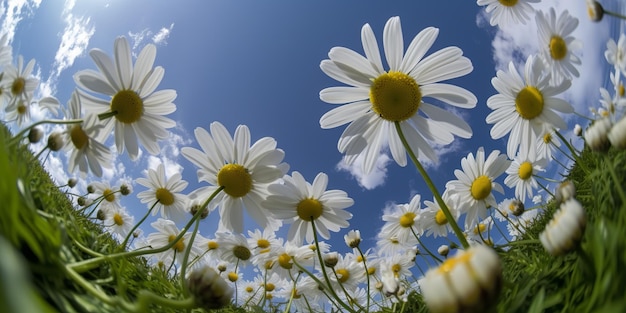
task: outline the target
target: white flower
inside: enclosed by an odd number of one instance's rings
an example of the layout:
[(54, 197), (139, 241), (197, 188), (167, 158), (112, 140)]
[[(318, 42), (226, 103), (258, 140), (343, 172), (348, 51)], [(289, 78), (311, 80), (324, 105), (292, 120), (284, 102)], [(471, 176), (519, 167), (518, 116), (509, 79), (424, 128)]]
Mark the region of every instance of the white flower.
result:
[(453, 257), (449, 258), (437, 268), (430, 269), (419, 283), (423, 298), (431, 313), (468, 311), (475, 312), (486, 312), (491, 307), (499, 291), (502, 273), (502, 269), (498, 255), (493, 249), (480, 244), (473, 246), (467, 250), (461, 250)]
[(284, 151), (276, 148), (277, 144), (272, 137), (263, 137), (251, 145), (250, 138), (250, 132), (247, 126), (243, 125), (238, 126), (233, 137), (220, 122), (213, 122), (210, 126), (211, 134), (202, 128), (195, 128), (195, 135), (202, 151), (188, 147), (184, 147), (180, 150), (184, 156), (198, 168), (198, 180), (208, 182), (209, 186), (199, 188), (190, 194), (191, 199), (203, 202), (220, 187), (225, 187), (209, 204), (210, 211), (219, 206), (221, 228), (239, 233), (243, 232), (243, 208), (263, 228), (270, 228), (274, 229), (280, 226), (280, 222), (272, 218), (269, 212), (262, 203), (267, 194), (267, 185), (282, 177), (287, 171), (289, 166), (285, 163), (281, 163), (284, 157)]
[(321, 117), (320, 124), (323, 129), (333, 128), (349, 123), (338, 142), (338, 151), (344, 153), (346, 164), (353, 164), (359, 156), (363, 157), (363, 172), (370, 173), (376, 164), (380, 151), (388, 145), (397, 164), (404, 167), (407, 163), (406, 152), (395, 127), (397, 121), (409, 144), (417, 156), (436, 161), (437, 157), (431, 143), (446, 145), (454, 141), (454, 135), (469, 139), (472, 134), (470, 126), (457, 116), (439, 107), (423, 101), (425, 96), (462, 108), (473, 108), (478, 100), (471, 92), (457, 86), (438, 82), (462, 76), (471, 72), (473, 68), (470, 60), (462, 55), (462, 50), (457, 47), (447, 47), (424, 57), (438, 35), (438, 29), (431, 27), (425, 29), (415, 36), (404, 54), (404, 44), (399, 17), (392, 17), (386, 23), (383, 34), (383, 44), (389, 70), (384, 70), (377, 41), (369, 24), (363, 26), (361, 34), (365, 57), (348, 48), (334, 47), (329, 51), (329, 59), (321, 61), (320, 68), (329, 76), (349, 86), (324, 88), (320, 93), (320, 98), (327, 103), (342, 105), (329, 111)]
[[(431, 236), (436, 237), (440, 236), (445, 237), (452, 229), (444, 213), (435, 199), (432, 201), (424, 201), (425, 207), (420, 214), (420, 224), (423, 232), (427, 236)], [(454, 218), (458, 218), (460, 213), (458, 210), (458, 204), (454, 203), (453, 199), (450, 198), (448, 189), (443, 193), (442, 198)]]
[(155, 91), (163, 77), (164, 69), (160, 66), (153, 68), (153, 64), (156, 56), (156, 47), (150, 43), (142, 49), (133, 67), (129, 45), (125, 37), (120, 37), (115, 40), (114, 49), (114, 61), (100, 49), (91, 49), (90, 54), (101, 73), (91, 70), (84, 70), (74, 74), (74, 79), (77, 85), (87, 92), (104, 95), (110, 99), (102, 99), (80, 91), (85, 109), (96, 114), (108, 113), (113, 114), (115, 118), (108, 118), (105, 122), (105, 133), (109, 134), (115, 126), (115, 142), (118, 152), (122, 153), (126, 147), (131, 159), (135, 160), (139, 153), (138, 141), (153, 155), (161, 152), (157, 140), (167, 138), (170, 133), (165, 129), (174, 127), (176, 122), (163, 116), (175, 111), (177, 106), (172, 102), (176, 97), (176, 91), (172, 89)]
[(497, 203), (493, 195), (492, 189), (504, 194), (502, 186), (494, 181), (498, 177), (504, 172), (509, 165), (509, 161), (498, 150), (492, 151), (486, 160), (483, 146), (477, 150), (476, 159), (472, 153), (461, 160), (462, 171), (457, 169), (454, 173), (458, 180), (450, 180), (446, 185), (451, 198), (455, 198), (460, 213), (467, 213), (465, 220), (465, 229), (470, 229), (475, 226), (479, 219), (484, 219), (487, 215), (487, 207), (497, 207)]
[(10, 112), (10, 108), (17, 107), (17, 103), (23, 101), (28, 104), (32, 98), (35, 90), (39, 84), (39, 79), (31, 75), (36, 61), (32, 58), (24, 67), (24, 62), (23, 57), (19, 54), (16, 66), (12, 64), (8, 64), (4, 69), (2, 80), (2, 88), (9, 98), (9, 105), (6, 110)]
[(494, 222), (492, 217), (488, 215), (488, 217), (481, 221), (471, 229), (465, 229), (465, 235), (469, 242), (483, 243), (492, 247), (493, 243), (491, 233), (491, 229), (493, 228)]
[(390, 212), (385, 212), (382, 217), (382, 219), (385, 223), (382, 228), (381, 232), (387, 233), (388, 235), (397, 237), (399, 240), (409, 244), (417, 244), (415, 237), (417, 235), (421, 235), (422, 231), (421, 227), (418, 227), (420, 218), (420, 214), (421, 198), (419, 194), (416, 194), (409, 204), (394, 204)]
[[(160, 218), (150, 225), (159, 232), (152, 233), (148, 235), (147, 240), (148, 244), (153, 248), (161, 248), (169, 244), (176, 239), (180, 232), (173, 221)], [(189, 260), (192, 260), (203, 253), (202, 249), (195, 244), (189, 242), (192, 232), (187, 232), (169, 249), (157, 255), (157, 259), (162, 261), (171, 260), (175, 258), (178, 264), (181, 265), (183, 260), (186, 249), (189, 244), (194, 244), (191, 248), (191, 252)]]
[(119, 203), (119, 195), (117, 194), (120, 190), (115, 190), (106, 180), (101, 182), (93, 182), (89, 184), (93, 190), (91, 193), (98, 197), (102, 197), (104, 201), (107, 201), (111, 203)]
[(561, 142), (555, 138), (555, 133), (553, 129), (549, 129), (545, 128), (544, 131), (543, 136), (539, 136), (536, 141), (536, 150), (537, 158), (540, 159), (551, 160), (553, 155), (554, 151), (561, 146)]
[[(66, 138), (66, 142), (65, 149), (71, 153), (68, 159), (68, 170), (71, 174), (77, 169), (85, 176), (89, 170), (96, 176), (101, 177), (103, 172), (102, 168), (110, 169), (113, 164), (113, 155), (108, 147), (98, 140), (102, 126), (96, 115), (90, 114), (84, 117), (84, 121), (79, 124), (71, 124), (67, 126), (65, 134)], [(81, 105), (79, 95), (74, 91), (68, 104), (68, 110), (65, 115), (69, 119), (77, 119), (81, 118)]]
[(147, 178), (137, 178), (136, 182), (141, 185), (150, 189), (141, 192), (136, 195), (143, 203), (147, 203), (149, 208), (153, 209), (152, 216), (156, 215), (157, 211), (160, 211), (162, 218), (171, 219), (173, 211), (183, 213), (187, 211), (188, 199), (186, 195), (179, 193), (186, 188), (188, 184), (182, 177), (181, 173), (176, 173), (169, 178), (166, 177), (164, 165), (160, 163), (156, 170), (147, 169)]
[(347, 246), (351, 248), (357, 248), (359, 245), (361, 241), (361, 237), (360, 232), (359, 230), (351, 230), (345, 235), (344, 236), (344, 240)]
[(551, 6), (549, 15), (545, 15), (541, 12), (536, 13), (536, 20), (539, 38), (539, 46), (543, 48), (541, 54), (542, 59), (547, 63), (551, 73), (552, 85), (558, 84), (565, 79), (571, 79), (572, 76), (578, 77), (579, 73), (574, 65), (580, 65), (582, 60), (571, 52), (582, 48), (582, 43), (571, 35), (578, 25), (578, 19), (570, 15), (567, 10), (563, 11), (557, 18), (555, 10)]
[(486, 118), (487, 123), (494, 124), (490, 132), (492, 139), (498, 139), (508, 134), (507, 154), (510, 159), (517, 155), (518, 146), (523, 153), (535, 153), (535, 140), (544, 133), (545, 127), (561, 129), (567, 129), (565, 121), (554, 111), (565, 113), (574, 113), (573, 107), (567, 102), (554, 96), (568, 89), (571, 84), (569, 80), (565, 80), (558, 85), (554, 86), (549, 85), (550, 74), (542, 75), (544, 64), (530, 55), (525, 64), (524, 80), (518, 73), (512, 61), (509, 65), (509, 73), (499, 70), (492, 80), (492, 84), (499, 93), (490, 97), (487, 101), (487, 106), (493, 110)]
[(342, 190), (326, 190), (328, 183), (328, 176), (324, 173), (318, 173), (312, 184), (305, 181), (304, 177), (299, 172), (294, 171), (291, 176), (286, 175), (283, 177), (284, 183), (271, 184), (268, 188), (270, 194), (264, 204), (267, 207), (272, 208), (271, 212), (275, 217), (288, 223), (292, 223), (287, 236), (288, 240), (300, 244), (305, 238), (309, 242), (314, 240), (311, 222), (314, 222), (318, 233), (325, 239), (330, 239), (330, 231), (337, 232), (342, 228), (349, 226), (348, 220), (352, 218), (352, 214), (344, 210), (353, 205), (354, 201)]
[(104, 224), (107, 230), (122, 240), (127, 236), (134, 225), (134, 220), (133, 216), (129, 215), (126, 209), (117, 204), (112, 203), (108, 204), (102, 206), (105, 216)]
[(544, 248), (552, 255), (561, 255), (569, 251), (581, 238), (585, 228), (586, 222), (586, 215), (583, 207), (576, 199), (572, 198), (561, 204), (559, 209), (555, 212), (553, 217), (539, 237)]
[(335, 275), (329, 274), (332, 282), (338, 284), (334, 286), (335, 290), (340, 290), (341, 288), (339, 284), (348, 290), (354, 290), (360, 283), (364, 283), (366, 281), (366, 277), (365, 272), (361, 264), (357, 262), (354, 257), (349, 257), (350, 255), (343, 256), (339, 254), (338, 259), (336, 265), (332, 269)]
[(618, 69), (622, 72), (626, 72), (626, 36), (624, 33), (620, 33), (620, 36), (616, 44), (614, 39), (610, 38), (607, 43), (607, 49), (604, 54), (605, 57), (608, 63), (612, 65), (617, 69)]
[(492, 26), (501, 25), (508, 25), (509, 23), (520, 24), (526, 24), (526, 21), (530, 19), (530, 15), (534, 13), (534, 10), (530, 4), (539, 2), (541, 0), (477, 0), (477, 4), (480, 6), (487, 6), (485, 10), (488, 14), (491, 13), (490, 23)]
[(612, 120), (608, 117), (604, 117), (594, 121), (586, 130), (584, 134), (585, 143), (589, 146), (591, 150), (596, 151), (607, 151), (610, 147), (610, 142), (608, 138), (608, 134), (612, 127)]
[(242, 235), (238, 233), (233, 233), (219, 232), (215, 235), (219, 243), (220, 241), (221, 251), (221, 259), (228, 262), (232, 264), (246, 264), (250, 263), (253, 256), (247, 239)]
[(612, 146), (619, 149), (626, 149), (626, 116), (623, 116), (619, 121), (612, 126), (607, 136)]
[(515, 196), (523, 202), (527, 198), (532, 199), (533, 195), (533, 190), (539, 188), (535, 175), (539, 172), (545, 171), (545, 159), (536, 159), (539, 157), (533, 154), (525, 155), (518, 154), (512, 161), (506, 171), (508, 175), (505, 179), (504, 182), (507, 186), (511, 188), (515, 187)]
[[(2, 68), (6, 65), (10, 64), (11, 63), (13, 58), (12, 53), (12, 46), (8, 44), (8, 34), (4, 33), (0, 39), (0, 68)], [(2, 106), (0, 102), (0, 110)]]

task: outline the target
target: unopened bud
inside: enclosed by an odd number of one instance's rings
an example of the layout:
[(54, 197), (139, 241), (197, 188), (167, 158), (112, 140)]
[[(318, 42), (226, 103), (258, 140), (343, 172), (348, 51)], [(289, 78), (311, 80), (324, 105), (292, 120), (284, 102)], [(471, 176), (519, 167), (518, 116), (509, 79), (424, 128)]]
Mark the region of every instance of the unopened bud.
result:
[(211, 268), (206, 266), (191, 272), (187, 281), (188, 290), (194, 298), (196, 304), (199, 307), (210, 310), (220, 308), (230, 303), (233, 295), (233, 291), (223, 278)]
[(126, 184), (122, 184), (120, 187), (120, 193), (125, 196), (130, 194), (132, 191), (130, 187)]
[(83, 206), (85, 206), (86, 202), (86, 199), (83, 197), (79, 197), (77, 200), (78, 205)]
[(38, 127), (34, 127), (29, 130), (28, 138), (30, 143), (37, 143), (42, 139), (43, 135), (43, 131)]
[(450, 251), (449, 246), (445, 245), (441, 245), (437, 250), (440, 255), (446, 257)]
[(99, 221), (100, 220), (104, 221), (106, 218), (106, 213), (101, 209), (100, 208), (97, 212), (96, 217)]
[[(196, 203), (191, 206), (190, 211), (191, 215), (195, 216), (200, 208), (203, 206), (201, 205)], [(205, 219), (208, 215), (209, 213), (208, 208), (205, 207), (202, 212), (200, 216), (200, 219)]]
[(88, 185), (87, 188), (87, 193), (89, 193), (90, 194), (95, 192), (95, 187), (92, 185)]
[(76, 186), (77, 182), (77, 179), (73, 178), (70, 178), (67, 183), (68, 187), (72, 188)]
[(338, 256), (337, 252), (330, 252), (332, 253), (327, 253), (324, 257), (324, 263), (326, 267), (328, 267), (333, 268), (338, 262)]
[(525, 207), (522, 201), (518, 199), (514, 199), (510, 202), (509, 207), (509, 209), (513, 215), (517, 216), (521, 216), (524, 213)]
[(64, 140), (63, 135), (59, 132), (54, 132), (49, 135), (48, 140), (47, 147), (52, 151), (58, 151), (62, 149), (65, 143)]

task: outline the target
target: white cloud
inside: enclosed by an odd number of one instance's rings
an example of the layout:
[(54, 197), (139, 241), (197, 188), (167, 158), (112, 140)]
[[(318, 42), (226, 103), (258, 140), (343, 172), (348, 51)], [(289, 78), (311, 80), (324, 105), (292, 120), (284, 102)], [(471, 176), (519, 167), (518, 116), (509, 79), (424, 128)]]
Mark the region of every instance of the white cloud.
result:
[(128, 32), (128, 36), (132, 39), (133, 43), (132, 50), (135, 51), (142, 43), (146, 37), (151, 36), (152, 32), (152, 31), (147, 28), (144, 29), (138, 32), (134, 33), (130, 31)]
[(361, 156), (357, 157), (353, 164), (349, 165), (344, 158), (337, 164), (336, 169), (350, 173), (354, 179), (356, 179), (359, 185), (367, 190), (371, 190), (384, 184), (387, 172), (387, 165), (390, 163), (391, 159), (386, 153), (381, 153), (377, 159), (375, 167), (370, 174), (365, 174), (362, 169), (363, 157)]
[(174, 26), (173, 22), (168, 28), (164, 27), (163, 27), (152, 37), (152, 41), (156, 44), (159, 45), (163, 44), (167, 44), (167, 40)]
[(8, 42), (11, 43), (13, 39), (17, 25), (24, 17), (28, 17), (32, 15), (34, 10), (38, 8), (42, 0), (8, 0), (0, 2), (0, 14), (3, 18), (0, 28), (3, 32), (7, 34)]
[(77, 17), (68, 12), (64, 19), (66, 24), (65, 28), (61, 37), (61, 42), (55, 56), (55, 60), (54, 64), (55, 70), (54, 75), (58, 76), (64, 70), (72, 66), (76, 58), (82, 55), (88, 46), (90, 38), (95, 34), (95, 27), (90, 24), (90, 17)]

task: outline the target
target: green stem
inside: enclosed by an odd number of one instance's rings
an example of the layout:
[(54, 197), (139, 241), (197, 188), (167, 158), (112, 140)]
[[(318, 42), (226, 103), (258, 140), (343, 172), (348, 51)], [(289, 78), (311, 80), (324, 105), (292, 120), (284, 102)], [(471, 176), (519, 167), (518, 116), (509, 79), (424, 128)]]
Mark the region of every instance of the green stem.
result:
[(362, 251), (358, 245), (357, 247), (356, 247), (360, 255), (364, 266), (367, 282), (367, 305), (366, 307), (368, 311), (370, 307), (370, 280), (369, 273), (367, 265), (366, 259)]
[(604, 10), (604, 14), (618, 18), (626, 20), (626, 16), (615, 12)]
[(586, 174), (589, 174), (589, 170), (585, 164), (581, 161), (579, 156), (576, 152), (574, 148), (572, 146), (562, 135), (559, 131), (555, 129), (554, 132), (559, 138), (567, 147), (570, 152), (572, 157), (576, 160), (576, 164), (580, 166)]
[(415, 232), (415, 231), (412, 226), (411, 229), (411, 230), (414, 236), (418, 241), (420, 245), (424, 248), (429, 255), (438, 262), (441, 263), (443, 263), (444, 262), (440, 259), (430, 251)]
[(159, 202), (159, 200), (157, 200), (151, 207), (141, 220), (134, 226), (126, 236), (124, 240), (120, 246), (122, 250), (125, 250), (129, 239), (133, 234), (138, 227), (145, 221), (150, 214), (154, 208)]
[(188, 265), (189, 257), (193, 243), (199, 227), (200, 219), (196, 219), (195, 225), (188, 243), (184, 253), (183, 261), (181, 267), (181, 285), (183, 290), (183, 294), (188, 297), (189, 292), (188, 290), (186, 282), (185, 284), (187, 265)]
[(615, 172), (614, 168), (614, 164), (607, 156), (604, 157), (605, 163), (609, 163), (608, 165), (609, 173), (616, 187), (617, 191), (622, 203), (623, 208), (626, 204), (626, 195), (623, 189), (623, 185), (618, 178), (616, 173)]
[(44, 120), (36, 122), (32, 124), (26, 128), (22, 130), (17, 134), (9, 141), (9, 145), (11, 145), (15, 143), (15, 142), (19, 142), (26, 133), (36, 126), (43, 124), (78, 124), (83, 122), (83, 119), (73, 119), (71, 120)]
[(110, 111), (112, 112), (107, 112), (99, 114), (98, 115), (99, 120), (101, 121), (112, 117), (118, 114), (118, 111)]
[(134, 257), (149, 254), (153, 254), (166, 251), (175, 245), (180, 240), (195, 221), (200, 218), (205, 207), (216, 197), (218, 193), (222, 191), (225, 188), (222, 186), (215, 190), (211, 196), (206, 200), (202, 207), (182, 229), (178, 236), (172, 240), (166, 245), (162, 247), (144, 250), (137, 250), (106, 255), (100, 257), (68, 264), (69, 267), (78, 272), (86, 271), (97, 267), (104, 262), (125, 257)]
[(436, 187), (423, 167), (415, 155), (407, 141), (403, 133), (399, 121), (394, 122), (397, 133), (403, 145), (407, 151), (411, 159), (429, 188), (433, 194), (442, 211), (446, 217), (455, 234), (465, 249), (469, 248), (469, 244), (468, 242), (449, 209), (443, 200), (441, 196)]

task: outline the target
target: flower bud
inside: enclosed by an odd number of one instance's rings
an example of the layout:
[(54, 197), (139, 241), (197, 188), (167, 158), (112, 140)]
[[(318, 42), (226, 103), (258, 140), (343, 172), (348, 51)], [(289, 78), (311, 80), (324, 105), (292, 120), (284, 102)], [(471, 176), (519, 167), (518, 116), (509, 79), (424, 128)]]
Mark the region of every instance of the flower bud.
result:
[(196, 304), (199, 307), (209, 310), (216, 309), (223, 307), (230, 303), (233, 295), (233, 291), (224, 279), (216, 272), (212, 268), (205, 266), (191, 272), (187, 281), (188, 290), (194, 298)]
[(82, 197), (79, 197), (77, 200), (78, 205), (83, 206), (87, 205), (86, 204), (86, 198)]
[(34, 127), (29, 130), (28, 138), (30, 143), (37, 143), (42, 139), (43, 135), (43, 131), (38, 127)]
[(587, 7), (587, 12), (589, 17), (591, 21), (596, 22), (598, 22), (602, 20), (604, 14), (604, 10), (602, 6), (598, 1), (592, 0), (588, 0), (586, 1)]
[(351, 247), (349, 248), (354, 248), (358, 247), (361, 241), (360, 231), (358, 230), (350, 230), (344, 237), (345, 242), (347, 246)]
[(596, 120), (589, 126), (585, 132), (584, 137), (585, 141), (591, 150), (603, 152), (607, 151), (610, 147), (610, 143), (608, 137), (608, 132), (610, 131), (612, 124), (611, 120), (607, 117)]
[(566, 201), (571, 198), (575, 197), (576, 194), (576, 190), (574, 185), (571, 181), (567, 180), (558, 185), (555, 194), (555, 198), (558, 202), (562, 202)]
[(88, 185), (87, 188), (87, 193), (89, 193), (90, 194), (95, 192), (95, 187), (92, 185)]
[(381, 275), (382, 287), (383, 285), (382, 292), (388, 297), (393, 295), (397, 295), (400, 288), (399, 284), (399, 280), (394, 274), (392, 270), (388, 269), (383, 271), (382, 271)]
[(120, 187), (120, 193), (125, 196), (130, 194), (131, 192), (132, 194), (132, 189), (126, 184), (122, 184)]
[[(194, 216), (196, 215), (198, 211), (201, 207), (201, 204), (195, 203), (191, 206), (190, 211), (191, 215)], [(209, 213), (208, 208), (205, 207), (202, 212), (200, 216), (200, 219), (205, 219), (208, 215)]]
[(614, 124), (608, 134), (608, 138), (612, 146), (619, 149), (626, 149), (626, 116), (621, 118), (618, 122)]
[(575, 124), (573, 131), (576, 136), (580, 137), (582, 134), (582, 128), (579, 124)]
[(326, 267), (328, 267), (333, 268), (338, 262), (338, 256), (337, 252), (332, 252), (325, 254), (325, 255), (323, 260)]
[(70, 178), (67, 183), (68, 187), (72, 188), (76, 186), (77, 182), (77, 179), (75, 178)]
[(510, 202), (509, 207), (509, 209), (514, 216), (521, 216), (524, 212), (525, 208), (523, 202), (518, 199), (514, 199)]
[(441, 245), (438, 249), (437, 252), (442, 256), (446, 257), (450, 251), (449, 246), (445, 245)]
[(96, 218), (99, 220), (104, 221), (106, 218), (106, 214), (104, 210), (100, 209), (99, 209), (96, 214)]
[(561, 204), (560, 208), (555, 213), (553, 217), (539, 237), (542, 244), (549, 254), (556, 256), (564, 254), (571, 250), (578, 242), (582, 236), (586, 225), (586, 217), (584, 209), (580, 203), (574, 197)]
[(64, 140), (63, 135), (59, 132), (54, 132), (49, 135), (48, 140), (47, 147), (52, 151), (58, 151), (62, 149), (65, 143)]
[(419, 281), (420, 287), (424, 300), (432, 313), (443, 312), (479, 312), (488, 311), (495, 302), (501, 284), (502, 270), (498, 254), (492, 249), (483, 245), (474, 245), (468, 249), (459, 251), (454, 257), (449, 258), (438, 267), (428, 271), (423, 279)]

